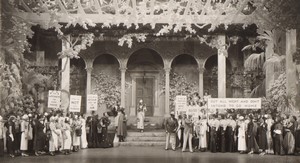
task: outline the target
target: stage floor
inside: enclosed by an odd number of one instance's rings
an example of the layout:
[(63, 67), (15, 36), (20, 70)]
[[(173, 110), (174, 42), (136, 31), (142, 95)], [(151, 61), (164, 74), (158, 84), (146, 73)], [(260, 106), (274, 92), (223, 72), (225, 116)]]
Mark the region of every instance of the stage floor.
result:
[(10, 158), (6, 156), (4, 157), (0, 157), (0, 162), (3, 163), (98, 163), (155, 163), (163, 163), (167, 162), (174, 163), (184, 163), (188, 162), (203, 163), (296, 163), (300, 162), (300, 156), (281, 156), (267, 155), (263, 156), (233, 153), (218, 153), (202, 152), (204, 153), (196, 152), (192, 153), (186, 152), (181, 152), (181, 150), (174, 151), (170, 150), (166, 151), (161, 147), (115, 147), (117, 148), (99, 149), (101, 148), (91, 149), (85, 149), (67, 156), (63, 155), (49, 156), (44, 156), (34, 157), (36, 156), (22, 157)]

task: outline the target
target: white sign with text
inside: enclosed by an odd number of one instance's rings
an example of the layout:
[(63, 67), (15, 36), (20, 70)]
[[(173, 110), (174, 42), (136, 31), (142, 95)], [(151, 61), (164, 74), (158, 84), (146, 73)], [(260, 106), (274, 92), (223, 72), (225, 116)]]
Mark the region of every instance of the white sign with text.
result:
[(175, 103), (175, 113), (176, 117), (181, 114), (186, 114), (187, 98), (187, 96), (176, 96)]
[(98, 95), (94, 95), (90, 94), (88, 95), (87, 96), (87, 111), (97, 111), (98, 103)]
[(48, 95), (48, 108), (60, 108), (61, 102), (61, 91), (49, 90)]
[(80, 112), (81, 104), (81, 96), (75, 95), (70, 95), (70, 99), (69, 110), (71, 112)]
[(208, 109), (261, 109), (261, 98), (209, 98), (208, 101)]

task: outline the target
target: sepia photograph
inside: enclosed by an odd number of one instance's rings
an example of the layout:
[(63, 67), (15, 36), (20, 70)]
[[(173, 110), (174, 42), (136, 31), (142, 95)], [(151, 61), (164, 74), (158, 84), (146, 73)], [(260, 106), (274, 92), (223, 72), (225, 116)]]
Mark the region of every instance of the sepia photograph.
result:
[(300, 0), (0, 0), (0, 163), (188, 163), (300, 163)]

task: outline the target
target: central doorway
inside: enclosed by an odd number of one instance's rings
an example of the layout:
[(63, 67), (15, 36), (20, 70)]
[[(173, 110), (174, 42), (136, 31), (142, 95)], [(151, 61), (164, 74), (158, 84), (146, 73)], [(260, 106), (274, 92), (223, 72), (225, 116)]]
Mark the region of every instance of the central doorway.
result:
[(145, 105), (146, 105), (147, 111), (145, 112), (145, 116), (153, 116), (154, 108), (154, 98), (153, 100), (154, 94), (154, 79), (152, 78), (136, 78), (136, 103), (138, 104), (141, 98), (143, 100)]

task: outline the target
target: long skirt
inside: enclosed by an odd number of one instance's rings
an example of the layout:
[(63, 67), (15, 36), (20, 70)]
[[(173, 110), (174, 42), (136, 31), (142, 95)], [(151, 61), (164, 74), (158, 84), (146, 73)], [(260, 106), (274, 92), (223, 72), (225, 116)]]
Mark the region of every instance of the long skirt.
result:
[(234, 152), (234, 143), (235, 145), (234, 140), (234, 132), (232, 127), (228, 127), (227, 126), (225, 135), (226, 143), (226, 151), (229, 152)]
[(283, 136), (280, 134), (276, 134), (274, 138), (274, 142), (273, 140), (274, 146), (274, 154), (277, 155), (282, 155), (284, 154), (283, 145)]
[(246, 141), (245, 135), (239, 135), (238, 140), (238, 151), (246, 151), (247, 150)]
[(224, 131), (223, 127), (220, 127), (220, 152), (226, 152), (226, 144), (225, 133), (225, 129)]
[(213, 126), (210, 132), (210, 151), (214, 153), (217, 152), (217, 141), (216, 143), (217, 137), (217, 133), (214, 127)]
[(144, 129), (144, 116), (145, 118), (144, 112), (138, 112), (137, 115), (137, 120), (138, 118), (137, 122), (138, 120), (137, 125), (137, 129), (142, 129), (140, 130)]
[(51, 137), (49, 141), (49, 152), (53, 152), (57, 150), (58, 150), (58, 137), (53, 131), (51, 134)]
[(44, 134), (38, 134), (40, 135), (35, 135), (34, 141), (34, 145), (33, 149), (36, 151), (39, 151), (44, 150), (44, 149), (46, 145), (46, 135)]
[(268, 145), (267, 134), (264, 130), (260, 130), (260, 133), (258, 135), (258, 141), (259, 149), (263, 150), (263, 151), (267, 149), (268, 149)]
[(26, 138), (27, 136), (24, 131), (23, 133), (22, 131), (21, 138), (20, 150), (24, 151), (28, 150), (28, 140)]
[(15, 153), (16, 148), (17, 150), (16, 145), (14, 141), (12, 141), (11, 137), (7, 135), (6, 139), (6, 143), (7, 153), (12, 155), (16, 154)]
[(65, 150), (70, 150), (71, 149), (72, 141), (71, 132), (67, 130), (66, 130), (64, 134), (66, 134), (63, 136), (65, 136), (63, 148)]
[(0, 139), (0, 157), (4, 155), (4, 139)]
[(248, 146), (248, 151), (254, 150), (252, 151), (254, 152), (258, 152), (259, 151), (259, 147), (257, 143), (256, 137), (254, 135), (250, 135), (250, 137), (248, 137), (248, 144), (247, 148)]
[(14, 146), (15, 150), (20, 150), (21, 138), (22, 133), (20, 132), (18, 132), (13, 135), (14, 139)]
[(73, 146), (80, 146), (80, 136), (77, 136), (75, 131), (73, 134)]
[(283, 147), (286, 155), (287, 154), (292, 154), (294, 153), (295, 145), (295, 140), (293, 135), (290, 131), (286, 133), (283, 139)]
[(199, 137), (199, 149), (203, 149), (207, 148), (207, 142), (206, 131), (204, 134), (200, 134)]
[(295, 136), (295, 145), (296, 151), (298, 151), (299, 153), (300, 149), (300, 130), (297, 130)]
[(87, 139), (86, 128), (84, 125), (82, 128), (82, 134), (80, 138), (81, 144), (81, 148), (87, 148), (88, 144)]

